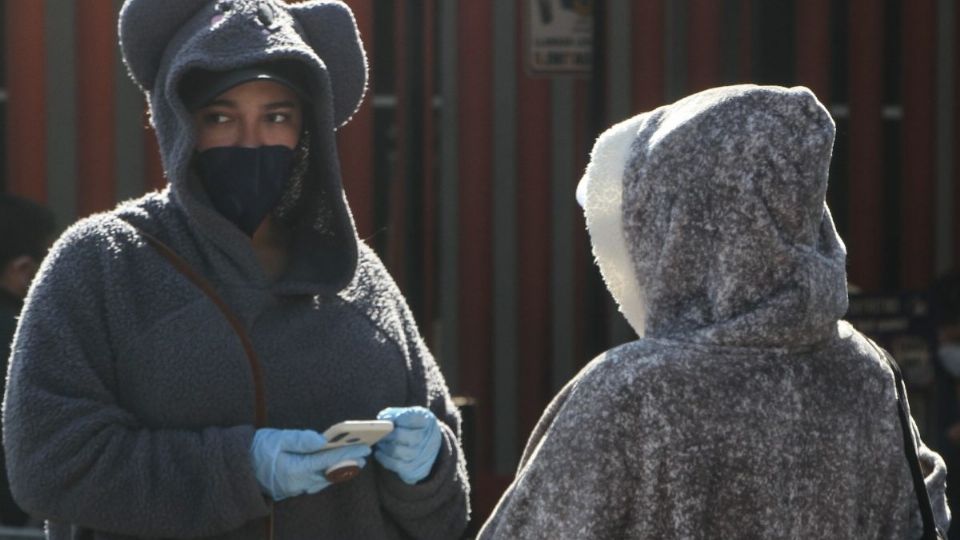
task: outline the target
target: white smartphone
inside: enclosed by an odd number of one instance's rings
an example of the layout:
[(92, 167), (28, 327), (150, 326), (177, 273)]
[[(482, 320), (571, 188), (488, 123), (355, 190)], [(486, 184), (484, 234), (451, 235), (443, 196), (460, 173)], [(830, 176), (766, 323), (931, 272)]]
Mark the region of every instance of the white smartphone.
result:
[[(358, 444), (371, 446), (380, 440), (392, 431), (394, 426), (390, 420), (367, 420), (365, 421), (346, 421), (335, 424), (326, 430), (323, 435), (327, 442), (323, 448), (323, 450)], [(325, 471), (326, 478), (332, 483), (339, 483), (347, 481), (357, 476), (360, 472), (359, 463), (351, 459), (347, 459), (334, 464)]]
[(328, 449), (357, 444), (371, 446), (390, 433), (394, 427), (393, 423), (388, 420), (365, 420), (361, 421), (344, 421), (336, 424), (324, 431), (323, 435), (327, 442), (323, 449)]

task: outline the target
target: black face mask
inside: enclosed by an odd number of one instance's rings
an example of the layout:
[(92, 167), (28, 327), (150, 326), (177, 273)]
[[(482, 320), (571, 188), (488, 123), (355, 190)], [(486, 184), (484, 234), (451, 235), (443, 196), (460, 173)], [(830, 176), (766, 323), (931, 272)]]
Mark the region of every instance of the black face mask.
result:
[(234, 147), (216, 147), (199, 152), (196, 157), (196, 167), (202, 183), (214, 207), (227, 219), (251, 237), (264, 219), (278, 203), (292, 171), (295, 151), (284, 146), (262, 146), (256, 148)]

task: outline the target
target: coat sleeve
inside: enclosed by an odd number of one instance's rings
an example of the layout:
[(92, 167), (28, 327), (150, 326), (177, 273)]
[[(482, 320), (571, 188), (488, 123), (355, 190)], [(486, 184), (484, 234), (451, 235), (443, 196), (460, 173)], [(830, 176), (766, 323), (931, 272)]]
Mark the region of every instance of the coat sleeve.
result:
[(408, 485), (391, 472), (381, 469), (378, 476), (380, 500), (384, 509), (409, 537), (420, 539), (445, 539), (460, 538), (466, 528), (469, 515), (469, 484), (464, 456), (460, 443), (460, 415), (452, 400), (442, 373), (420, 335), (408, 306), (390, 277), (384, 273), (378, 278), (388, 285), (385, 294), (391, 297), (395, 316), (400, 322), (402, 343), (398, 344), (407, 357), (408, 401), (405, 406), (419, 405), (429, 408), (439, 420), (442, 433), (442, 444), (430, 475), (416, 485)]
[[(914, 423), (915, 437), (919, 443), (918, 456), (921, 465), (921, 469), (925, 475), (925, 483), (932, 509), (935, 522), (939, 530), (945, 533), (949, 528), (951, 520), (951, 513), (945, 495), (947, 470), (945, 463), (941, 456), (929, 448), (919, 437), (919, 433)], [(913, 522), (913, 531), (918, 538), (922, 535), (923, 527), (919, 512), (916, 512)]]
[(529, 540), (547, 538), (597, 539), (622, 537), (625, 523), (634, 504), (630, 487), (632, 474), (627, 464), (623, 444), (631, 438), (623, 436), (617, 407), (610, 405), (605, 391), (583, 390), (579, 377), (572, 381), (555, 397), (542, 416), (528, 442), (514, 480), (480, 531), (478, 538), (482, 540), (505, 539)]
[(29, 294), (14, 346), (3, 410), (3, 430), (12, 490), (18, 502), (33, 515), (54, 521), (72, 523), (79, 527), (141, 537), (195, 537), (227, 532), (270, 512), (254, 476), (249, 455), (253, 426), (223, 426), (198, 430), (148, 429), (118, 403), (113, 367), (118, 329), (109, 324), (109, 289), (130, 276), (116, 276), (116, 267), (106, 270), (118, 255), (112, 238), (97, 237), (96, 230), (77, 231), (77, 227), (65, 234), (47, 258)]

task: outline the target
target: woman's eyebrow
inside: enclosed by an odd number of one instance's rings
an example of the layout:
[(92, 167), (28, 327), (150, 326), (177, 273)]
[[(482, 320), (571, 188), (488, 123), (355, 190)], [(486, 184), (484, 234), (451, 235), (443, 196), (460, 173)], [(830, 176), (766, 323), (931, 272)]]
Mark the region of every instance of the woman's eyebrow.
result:
[(297, 108), (297, 103), (291, 100), (282, 100), (284, 101), (271, 102), (266, 104), (263, 108), (271, 110), (275, 109), (286, 108)]
[(212, 101), (206, 107), (237, 107), (237, 102), (230, 99), (219, 98)]
[(237, 106), (236, 102), (232, 100), (223, 98), (219, 98), (212, 101), (203, 107), (204, 108), (212, 107), (216, 106), (223, 107), (236, 108)]

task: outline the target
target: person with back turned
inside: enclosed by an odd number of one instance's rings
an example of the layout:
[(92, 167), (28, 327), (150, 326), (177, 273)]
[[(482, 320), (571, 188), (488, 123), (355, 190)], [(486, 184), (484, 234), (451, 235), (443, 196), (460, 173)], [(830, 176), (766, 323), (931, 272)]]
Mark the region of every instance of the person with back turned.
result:
[(941, 457), (916, 440), (905, 402), (898, 399), (897, 369), (883, 351), (841, 318), (847, 310), (845, 251), (824, 201), (836, 126), (827, 111), (808, 89), (744, 85), (708, 90), (617, 124), (599, 137), (579, 189), (595, 257), (607, 286), (641, 339), (607, 350), (583, 369), (551, 402), (530, 438), (514, 481), (481, 531), (480, 539), (903, 539), (946, 530), (950, 515), (944, 498), (945, 468)]

